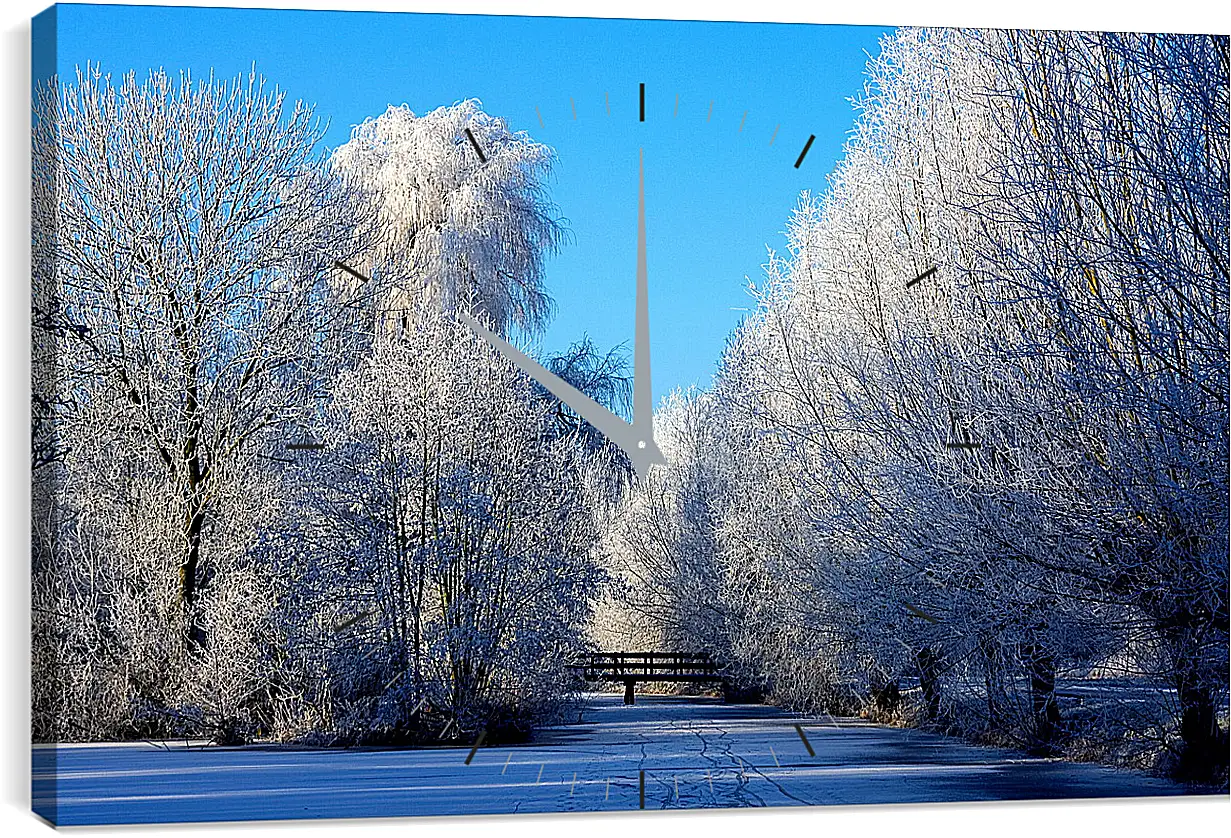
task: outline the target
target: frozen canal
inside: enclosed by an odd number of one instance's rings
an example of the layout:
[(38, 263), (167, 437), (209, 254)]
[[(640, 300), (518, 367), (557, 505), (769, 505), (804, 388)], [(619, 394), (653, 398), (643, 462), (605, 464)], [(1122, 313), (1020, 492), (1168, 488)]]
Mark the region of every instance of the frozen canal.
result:
[[(76, 824), (614, 810), (640, 809), (643, 771), (645, 809), (1159, 795), (1183, 794), (1183, 787), (1142, 775), (1094, 766), (1028, 758), (1011, 751), (972, 747), (946, 737), (841, 719), (802, 719), (767, 706), (726, 706), (712, 700), (639, 696), (636, 707), (624, 707), (617, 695), (593, 695), (581, 723), (544, 731), (529, 745), (482, 748), (466, 766), (467, 749), (299, 749), (282, 746), (201, 749), (172, 744), (74, 745), (35, 750), (33, 792), (36, 810), (62, 825)], [(811, 756), (795, 727), (800, 724), (815, 755)]]

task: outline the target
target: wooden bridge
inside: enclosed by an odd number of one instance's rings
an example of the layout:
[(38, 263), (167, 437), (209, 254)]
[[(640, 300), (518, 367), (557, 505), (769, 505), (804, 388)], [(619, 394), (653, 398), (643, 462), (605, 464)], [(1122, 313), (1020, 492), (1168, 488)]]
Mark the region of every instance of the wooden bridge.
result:
[(640, 681), (707, 683), (719, 683), (723, 681), (720, 664), (715, 661), (709, 653), (649, 652), (602, 652), (588, 654), (581, 662), (570, 667), (588, 681), (608, 681), (623, 682), (625, 686), (624, 703), (631, 706), (635, 700), (635, 684)]

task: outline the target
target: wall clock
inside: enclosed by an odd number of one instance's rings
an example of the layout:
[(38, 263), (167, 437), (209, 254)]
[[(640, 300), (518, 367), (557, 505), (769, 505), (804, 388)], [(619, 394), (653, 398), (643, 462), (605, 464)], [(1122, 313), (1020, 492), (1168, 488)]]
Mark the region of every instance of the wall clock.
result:
[(66, 5), (35, 18), (32, 156), (33, 807), (55, 825), (1223, 794), (1227, 775), (1227, 37), (1195, 35)]

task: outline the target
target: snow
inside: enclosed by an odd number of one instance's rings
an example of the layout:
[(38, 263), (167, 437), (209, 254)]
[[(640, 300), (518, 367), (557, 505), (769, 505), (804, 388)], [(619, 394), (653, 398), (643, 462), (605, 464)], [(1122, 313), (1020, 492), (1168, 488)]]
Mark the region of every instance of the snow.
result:
[[(645, 771), (645, 809), (1172, 795), (1185, 793), (1182, 786), (1140, 774), (1098, 766), (1032, 758), (1008, 750), (977, 747), (934, 734), (879, 726), (853, 719), (800, 718), (770, 706), (723, 705), (712, 699), (639, 696), (637, 706), (624, 707), (618, 695), (592, 694), (580, 723), (544, 730), (529, 745), (481, 748), (467, 766), (468, 749), (314, 749), (267, 745), (227, 748), (169, 743), (89, 744), (34, 748), (34, 809), (58, 825), (576, 811), (626, 811), (639, 809), (639, 771)], [(794, 725), (801, 725), (817, 756), (810, 757)]]

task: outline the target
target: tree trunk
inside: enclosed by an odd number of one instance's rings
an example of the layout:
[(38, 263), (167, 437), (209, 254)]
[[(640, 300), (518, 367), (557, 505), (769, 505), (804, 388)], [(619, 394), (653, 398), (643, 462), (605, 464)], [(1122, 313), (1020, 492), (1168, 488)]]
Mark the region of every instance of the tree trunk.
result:
[(1167, 642), (1172, 669), (1172, 677), (1180, 707), (1179, 732), (1182, 741), (1175, 777), (1183, 782), (1206, 783), (1225, 781), (1228, 759), (1227, 734), (1219, 728), (1211, 681), (1225, 683), (1227, 669), (1202, 666), (1202, 641), (1204, 621), (1193, 612), (1197, 609), (1180, 606), (1159, 619), (1161, 633)]
[(198, 370), (196, 363), (189, 363), (185, 371), (188, 383), (185, 394), (185, 411), (188, 417), (188, 426), (183, 445), (183, 454), (186, 471), (186, 484), (184, 493), (186, 509), (184, 532), (185, 542), (185, 556), (180, 569), (180, 585), (184, 622), (185, 642), (188, 649), (202, 648), (205, 644), (205, 631), (200, 624), (197, 606), (198, 579), (201, 539), (205, 518), (205, 502), (203, 496), (204, 471), (199, 444), (202, 424), (196, 383)]
[(200, 624), (198, 610), (196, 604), (198, 596), (198, 571), (200, 555), (200, 544), (205, 516), (203, 507), (194, 501), (190, 501), (184, 532), (186, 543), (185, 555), (180, 568), (180, 592), (184, 623), (184, 640), (189, 649), (203, 648), (205, 644), (205, 630)]
[(896, 714), (900, 706), (901, 700), (900, 690), (896, 680), (889, 680), (871, 689), (876, 708), (880, 713), (888, 715)]
[(920, 676), (920, 683), (924, 697), (927, 720), (932, 723), (939, 721), (941, 713), (941, 693), (939, 677), (940, 660), (938, 655), (930, 648), (925, 647), (916, 654), (916, 661)]
[(1221, 776), (1224, 781), (1228, 764), (1227, 735), (1219, 728), (1212, 689), (1197, 683), (1188, 672), (1180, 674), (1177, 691), (1181, 710), (1180, 722), (1181, 750), (1175, 776), (1184, 782), (1205, 783), (1215, 782)]
[(1056, 669), (1054, 657), (1047, 651), (1036, 645), (1030, 645), (1024, 651), (1029, 670), (1032, 713), (1032, 752), (1046, 755), (1052, 753), (1057, 731), (1060, 715), (1055, 695), (1055, 685)]
[(990, 732), (1005, 730), (1006, 713), (1005, 709), (1008, 704), (1007, 693), (1005, 686), (1005, 666), (999, 645), (990, 637), (985, 637), (978, 643), (982, 655), (985, 683), (985, 700), (987, 711), (986, 730)]

